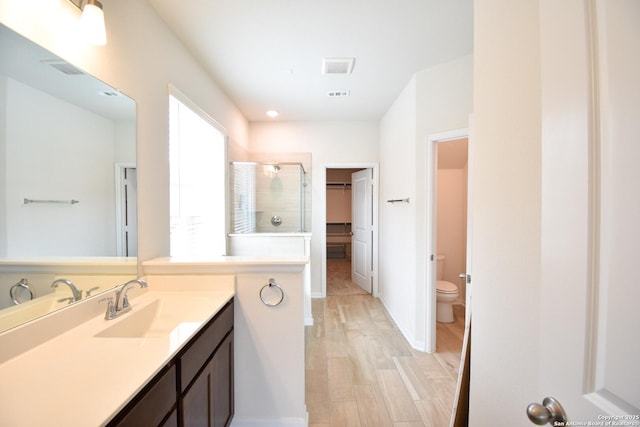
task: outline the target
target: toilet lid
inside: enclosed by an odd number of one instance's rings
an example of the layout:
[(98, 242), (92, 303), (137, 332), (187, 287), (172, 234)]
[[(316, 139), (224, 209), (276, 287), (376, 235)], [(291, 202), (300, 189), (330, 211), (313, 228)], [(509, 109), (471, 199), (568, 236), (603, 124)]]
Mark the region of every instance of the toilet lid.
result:
[(458, 289), (456, 285), (450, 282), (446, 281), (437, 281), (436, 288), (438, 292), (445, 293), (454, 293), (458, 292)]

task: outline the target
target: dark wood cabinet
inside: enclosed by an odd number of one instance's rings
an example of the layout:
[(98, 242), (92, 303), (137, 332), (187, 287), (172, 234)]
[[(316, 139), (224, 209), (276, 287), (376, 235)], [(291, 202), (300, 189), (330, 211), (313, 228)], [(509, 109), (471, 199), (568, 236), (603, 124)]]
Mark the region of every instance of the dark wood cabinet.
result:
[(170, 418), (169, 414), (176, 409), (176, 369), (174, 365), (168, 365), (107, 425), (110, 426), (126, 427), (153, 426), (158, 426), (171, 425), (171, 423), (166, 424), (165, 420)]
[(229, 301), (216, 315), (196, 336), (192, 338), (178, 354), (107, 426), (111, 427), (144, 426), (187, 427), (194, 426), (225, 427), (230, 425), (234, 412), (234, 392), (233, 377), (234, 373), (233, 354), (233, 302)]
[(216, 392), (212, 397), (213, 413), (213, 427), (225, 427), (230, 425), (234, 412), (234, 391), (233, 382), (234, 368), (233, 345), (233, 334), (230, 334), (223, 342), (214, 357), (215, 363), (213, 368), (214, 388)]
[(215, 427), (225, 427), (229, 425), (233, 414), (233, 334), (228, 334), (212, 357), (182, 398), (182, 426), (189, 427), (210, 426)]

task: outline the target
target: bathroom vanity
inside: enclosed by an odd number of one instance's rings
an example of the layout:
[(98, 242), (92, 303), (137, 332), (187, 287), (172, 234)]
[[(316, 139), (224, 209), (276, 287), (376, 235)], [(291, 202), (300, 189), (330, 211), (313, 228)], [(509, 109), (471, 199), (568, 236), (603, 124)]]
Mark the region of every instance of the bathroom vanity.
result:
[(0, 425), (8, 427), (30, 425), (65, 426), (179, 426), (206, 425), (239, 427), (281, 425), (306, 426), (304, 363), (303, 273), (308, 258), (224, 257), (214, 262), (182, 262), (169, 259), (152, 260), (143, 263), (144, 278), (150, 284), (146, 289), (129, 288), (131, 311), (105, 321), (108, 299), (114, 297), (114, 291), (106, 292), (0, 334), (0, 372), (5, 392), (0, 400)]
[(233, 301), (229, 301), (185, 346), (149, 383), (108, 425), (137, 427), (142, 425), (155, 426), (195, 426), (199, 425), (226, 426), (231, 422), (234, 408), (233, 401)]
[[(12, 390), (0, 400), (0, 424), (4, 426), (43, 425), (53, 426), (144, 425), (158, 425), (184, 402), (194, 402), (194, 386), (201, 376), (220, 375), (220, 386), (227, 388), (225, 396), (219, 399), (221, 408), (226, 399), (227, 418), (232, 415), (232, 366), (234, 277), (216, 277), (214, 287), (211, 280), (185, 281), (178, 287), (151, 283), (147, 289), (132, 289), (128, 293), (132, 310), (112, 320), (104, 320), (109, 294), (103, 294), (0, 335), (1, 353), (0, 374), (3, 379), (3, 387)], [(191, 405), (192, 411), (175, 413), (186, 418), (194, 415), (197, 405)], [(160, 416), (159, 420), (142, 421), (141, 417)], [(143, 410), (146, 405), (153, 405), (153, 411)]]

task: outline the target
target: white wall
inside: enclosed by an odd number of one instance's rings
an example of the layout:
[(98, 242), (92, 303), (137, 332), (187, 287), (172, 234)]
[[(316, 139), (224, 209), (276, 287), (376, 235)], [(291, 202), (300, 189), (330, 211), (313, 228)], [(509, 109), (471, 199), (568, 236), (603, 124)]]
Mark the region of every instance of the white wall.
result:
[(163, 23), (146, 1), (138, 0), (104, 2), (108, 41), (105, 47), (86, 46), (76, 35), (77, 21), (80, 12), (68, 0), (35, 0), (28, 2), (20, 0), (3, 0), (0, 4), (0, 22), (109, 84), (135, 99), (137, 103), (137, 136), (139, 207), (139, 258), (143, 260), (169, 254), (168, 116), (168, 83), (173, 84), (227, 129), (231, 143), (239, 145), (238, 152), (248, 144), (248, 126), (245, 118)]
[(122, 163), (129, 163), (127, 162), (135, 163), (136, 159), (136, 124), (135, 120), (124, 120), (115, 122), (115, 140), (116, 144), (115, 151), (115, 161)]
[(321, 295), (322, 272), (325, 267), (322, 257), (322, 240), (318, 237), (325, 234), (325, 219), (324, 205), (326, 185), (325, 165), (339, 163), (378, 162), (378, 148), (379, 130), (378, 123), (373, 121), (351, 122), (340, 122), (329, 121), (325, 122), (258, 122), (250, 124), (251, 151), (281, 153), (312, 152), (311, 181), (311, 203), (312, 215), (311, 226), (306, 230), (312, 232), (311, 264), (311, 295), (316, 296)]
[[(474, 113), (473, 133), (470, 142), (470, 170), (472, 186), (473, 242), (472, 247), (473, 271), (471, 308), (472, 322), (470, 425), (526, 425), (526, 400), (518, 400), (516, 396), (529, 396), (530, 401), (544, 398), (537, 393), (538, 366), (523, 366), (522, 360), (538, 361), (539, 313), (541, 206), (540, 184), (541, 174), (541, 114), (538, 0), (512, 2), (484, 0), (475, 2)], [(522, 316), (523, 307), (532, 315)], [(501, 415), (496, 419), (497, 402)]]
[[(416, 90), (417, 92), (415, 76), (405, 88), (382, 119), (380, 126), (380, 187), (379, 240), (380, 244), (379, 265), (379, 296), (403, 333), (411, 343), (415, 345), (415, 326), (416, 273), (415, 262), (416, 240), (415, 220), (416, 210), (416, 162), (412, 161), (416, 151), (416, 123), (417, 119)], [(387, 203), (386, 200), (404, 198), (409, 197), (412, 203)]]
[[(235, 369), (235, 388), (236, 398), (233, 425), (237, 427), (278, 426), (305, 426), (306, 413), (305, 398), (305, 336), (303, 318), (303, 306), (297, 302), (303, 299), (302, 273), (282, 272), (276, 270), (265, 273), (245, 273), (236, 275), (235, 317), (234, 333)], [(285, 298), (282, 304), (276, 307), (266, 307), (257, 296), (270, 278), (274, 278), (285, 294)]]
[[(381, 184), (380, 223), (380, 280), (381, 298), (396, 322), (411, 344), (419, 348), (424, 348), (426, 307), (425, 297), (427, 262), (427, 225), (426, 152), (428, 135), (468, 127), (469, 114), (472, 110), (473, 78), (473, 57), (469, 55), (422, 71), (416, 74), (386, 113), (381, 122), (380, 153), (380, 180)], [(384, 200), (411, 197), (411, 204), (389, 204)]]

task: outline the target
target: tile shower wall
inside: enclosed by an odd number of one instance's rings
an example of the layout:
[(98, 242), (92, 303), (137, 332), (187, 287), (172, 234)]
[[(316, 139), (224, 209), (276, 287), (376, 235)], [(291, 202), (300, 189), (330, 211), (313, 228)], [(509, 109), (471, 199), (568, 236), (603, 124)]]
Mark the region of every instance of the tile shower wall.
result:
[[(302, 230), (301, 218), (302, 206), (302, 194), (301, 169), (299, 165), (280, 165), (278, 171), (271, 165), (258, 165), (256, 172), (256, 232), (298, 232)], [(273, 225), (271, 221), (276, 215), (281, 221), (280, 225)]]

